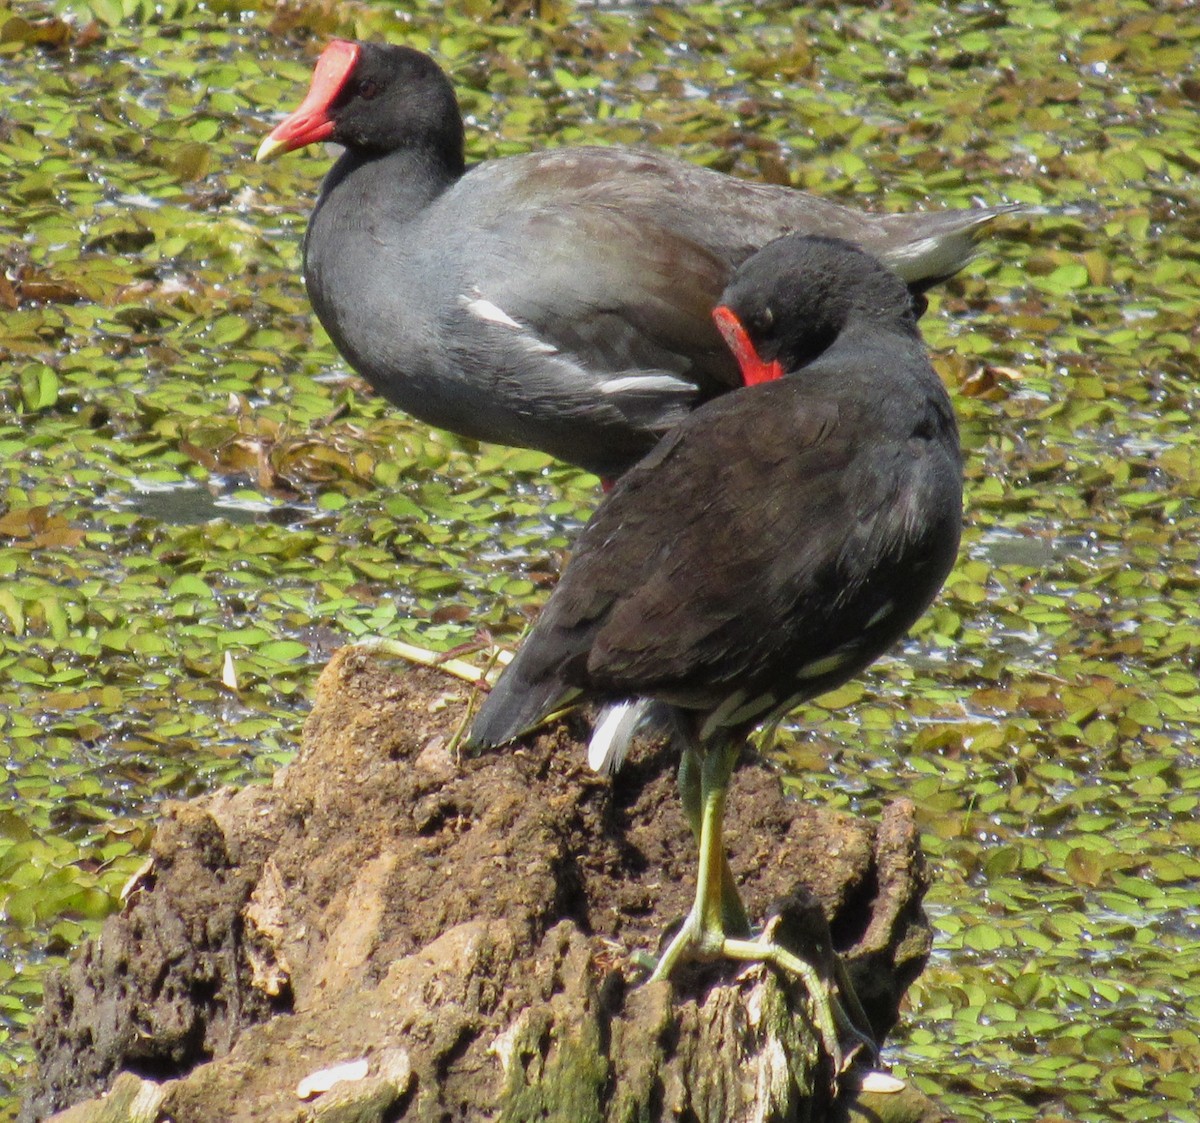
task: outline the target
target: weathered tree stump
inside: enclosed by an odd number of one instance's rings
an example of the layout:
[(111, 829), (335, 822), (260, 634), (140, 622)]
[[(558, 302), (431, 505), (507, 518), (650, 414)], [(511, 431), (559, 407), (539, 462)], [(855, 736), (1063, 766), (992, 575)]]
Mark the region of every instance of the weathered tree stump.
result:
[[(693, 891), (694, 847), (675, 792), (673, 752), (649, 745), (611, 782), (587, 772), (580, 728), (561, 726), (510, 751), (457, 760), (448, 748), (471, 689), (432, 670), (399, 670), (362, 651), (345, 649), (325, 668), (298, 758), (272, 783), (165, 807), (150, 866), (126, 905), (64, 975), (51, 979), (34, 1037), (40, 1064), (21, 1118), (39, 1121), (75, 1102), (62, 1121), (171, 1119), (175, 1123), (323, 1121), (560, 1120), (564, 1123), (676, 1120), (937, 1120), (933, 1106), (910, 1091), (856, 1094), (852, 1072), (831, 1106), (831, 1073), (809, 1030), (804, 992), (766, 969), (722, 963), (687, 967), (674, 982), (638, 986), (629, 951), (654, 952), (664, 927), (687, 912)], [(786, 800), (770, 767), (751, 760), (734, 777), (727, 821), (730, 857), (751, 916), (762, 918), (773, 901), (790, 900), (783, 924), (807, 930), (818, 905), (879, 1037), (894, 1025), (901, 995), (924, 963), (931, 936), (919, 904), (925, 878), (909, 806), (893, 805), (878, 828)]]

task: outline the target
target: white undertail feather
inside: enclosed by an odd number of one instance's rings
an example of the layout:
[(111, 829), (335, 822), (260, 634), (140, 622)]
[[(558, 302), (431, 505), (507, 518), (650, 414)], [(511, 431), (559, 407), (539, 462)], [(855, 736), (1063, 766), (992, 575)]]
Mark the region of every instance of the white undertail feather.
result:
[(957, 230), (935, 229), (926, 237), (895, 246), (880, 256), (906, 282), (919, 282), (948, 277), (962, 269), (974, 256), (976, 240), (995, 218), (1006, 215), (1027, 217), (1053, 215), (1066, 216), (1086, 214), (1088, 209), (1070, 205), (1050, 206), (1036, 204), (1011, 203), (973, 210), (952, 210), (945, 212), (948, 222), (955, 223), (961, 218), (962, 224)]
[(885, 256), (886, 263), (903, 279), (910, 282), (918, 281), (930, 276), (951, 275), (961, 269), (974, 255), (974, 243), (968, 233), (958, 233), (949, 237), (945, 236), (921, 239), (889, 250)]
[(644, 698), (606, 705), (600, 713), (594, 727), (588, 750), (588, 762), (593, 771), (603, 775), (612, 775), (621, 767), (631, 745), (636, 730), (645, 718), (652, 703)]

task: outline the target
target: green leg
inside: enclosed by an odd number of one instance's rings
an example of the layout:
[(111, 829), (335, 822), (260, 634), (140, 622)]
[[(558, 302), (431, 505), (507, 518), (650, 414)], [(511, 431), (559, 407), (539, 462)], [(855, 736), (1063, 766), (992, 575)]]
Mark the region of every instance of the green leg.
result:
[[(700, 753), (689, 744), (685, 744), (678, 772), (678, 786), (685, 814), (698, 844), (702, 844), (703, 801), (702, 788), (703, 759)], [(747, 938), (752, 931), (722, 844), (720, 850), (722, 913), (723, 931)], [(731, 771), (738, 751), (734, 750), (734, 759), (729, 765)]]
[[(855, 1027), (838, 1000), (835, 987), (827, 984), (813, 966), (774, 941), (769, 930), (753, 940), (727, 937), (727, 885), (737, 897), (723, 849), (723, 821), (728, 785), (741, 744), (714, 745), (704, 755), (689, 746), (680, 768), (680, 791), (689, 820), (699, 830), (700, 856), (695, 900), (686, 920), (659, 959), (649, 981), (665, 980), (680, 960), (688, 958), (709, 959), (723, 956), (735, 960), (765, 962), (800, 979), (810, 997), (815, 1027), (837, 1074), (844, 1063), (838, 1032), (839, 1027), (858, 1043), (875, 1053), (875, 1045)], [(738, 902), (738, 911), (744, 923), (745, 916)]]
[[(720, 955), (725, 938), (724, 919), (724, 884), (728, 869), (724, 854), (722, 823), (729, 780), (740, 745), (723, 744), (712, 748), (702, 755), (691, 748), (686, 749), (680, 784), (689, 818), (694, 824), (696, 819), (695, 788), (699, 789), (699, 829), (700, 851), (696, 896), (692, 908), (679, 931), (663, 953), (651, 977), (652, 981), (666, 978), (679, 959), (686, 956), (705, 958)], [(699, 772), (698, 785), (693, 774)]]

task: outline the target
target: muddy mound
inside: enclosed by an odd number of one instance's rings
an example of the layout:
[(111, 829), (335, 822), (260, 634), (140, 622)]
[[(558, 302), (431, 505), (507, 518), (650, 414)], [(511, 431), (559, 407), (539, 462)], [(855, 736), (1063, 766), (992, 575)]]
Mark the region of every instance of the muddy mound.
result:
[[(190, 1122), (317, 1119), (446, 1120), (500, 1119), (785, 1118), (829, 1092), (830, 1076), (808, 1032), (804, 992), (761, 967), (721, 963), (689, 967), (673, 984), (636, 985), (642, 974), (632, 953), (653, 953), (665, 928), (688, 912), (696, 851), (675, 791), (675, 757), (667, 745), (646, 745), (611, 783), (586, 770), (583, 723), (561, 725), (509, 751), (462, 758), (452, 748), (472, 688), (432, 670), (398, 668), (362, 651), (347, 648), (335, 657), (321, 678), (299, 757), (270, 784), (166, 807), (149, 866), (122, 911), (50, 987), (34, 1036), (40, 1065), (22, 1117), (33, 1121), (111, 1087), (140, 1101), (145, 1118)], [(770, 767), (750, 760), (735, 775), (727, 817), (730, 858), (752, 918), (787, 899), (798, 917), (819, 906), (880, 1037), (895, 1023), (900, 996), (924, 963), (930, 936), (919, 905), (924, 876), (909, 810), (897, 804), (877, 827), (786, 800)]]

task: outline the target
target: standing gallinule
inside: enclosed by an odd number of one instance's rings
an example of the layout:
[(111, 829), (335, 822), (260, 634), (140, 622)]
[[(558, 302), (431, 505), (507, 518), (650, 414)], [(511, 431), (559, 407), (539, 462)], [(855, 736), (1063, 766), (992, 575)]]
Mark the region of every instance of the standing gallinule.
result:
[(905, 284), (875, 259), (841, 240), (791, 235), (767, 245), (738, 269), (714, 316), (749, 382), (783, 372), (785, 377), (731, 392), (698, 408), (618, 481), (581, 533), (569, 564), (534, 627), (484, 703), (469, 734), (472, 745), (489, 748), (509, 742), (569, 701), (646, 696), (669, 703), (684, 749), (680, 786), (701, 845), (697, 896), (688, 918), (659, 961), (653, 977), (665, 977), (680, 957), (723, 955), (739, 959), (764, 959), (802, 972), (791, 956), (765, 938), (748, 940), (723, 854), (722, 818), (727, 785), (739, 751), (751, 729), (855, 675), (898, 640), (932, 601), (955, 560), (961, 525), (961, 453), (950, 400), (927, 358)]
[(614, 478), (649, 451), (661, 435), (697, 405), (739, 385), (738, 369), (708, 316), (735, 267), (764, 244), (789, 231), (841, 236), (881, 258), (917, 293), (957, 272), (971, 256), (976, 236), (998, 215), (1022, 208), (1005, 206), (908, 214), (867, 214), (787, 188), (746, 182), (652, 151), (594, 147), (546, 151), (486, 162), (465, 170), (463, 121), (449, 79), (428, 56), (409, 48), (334, 40), (320, 57), (306, 99), (260, 144), (258, 160), (326, 139), (346, 146), (324, 183), (305, 238), (305, 281), (317, 315), (346, 360), (383, 395), (416, 418), (469, 437), (540, 449), (602, 475)]

